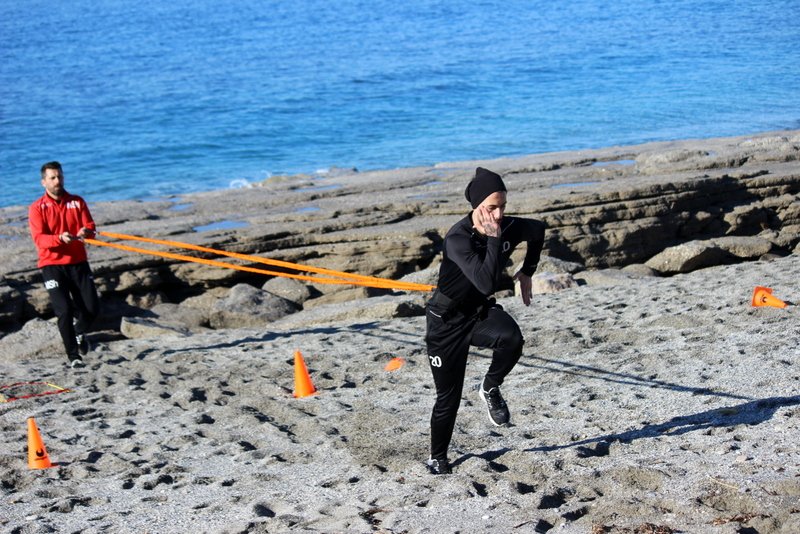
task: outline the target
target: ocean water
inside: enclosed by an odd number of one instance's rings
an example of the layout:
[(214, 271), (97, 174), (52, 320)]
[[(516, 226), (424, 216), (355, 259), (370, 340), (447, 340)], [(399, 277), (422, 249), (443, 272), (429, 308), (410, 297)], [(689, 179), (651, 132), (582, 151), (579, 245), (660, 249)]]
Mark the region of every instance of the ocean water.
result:
[(739, 135), (800, 126), (800, 0), (670, 1), (440, 1), (276, 0), (181, 1), (74, 0), (70, 2), (0, 1), (0, 206), (26, 205), (40, 195), (39, 166), (55, 158), (64, 164), (68, 189), (91, 201), (159, 197), (190, 191), (243, 186), (278, 174), (323, 172), (334, 167), (368, 170), (682, 138)]

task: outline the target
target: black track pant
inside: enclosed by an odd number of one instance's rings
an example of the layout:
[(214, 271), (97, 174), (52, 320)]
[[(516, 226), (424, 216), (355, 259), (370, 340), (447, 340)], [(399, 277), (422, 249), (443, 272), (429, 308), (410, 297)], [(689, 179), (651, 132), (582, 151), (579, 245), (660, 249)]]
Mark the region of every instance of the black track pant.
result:
[(85, 333), (99, 313), (99, 299), (90, 268), (87, 262), (77, 264), (45, 266), (41, 269), (48, 294), (55, 314), (58, 320), (58, 328), (69, 360), (79, 357), (76, 333)]
[(430, 367), (433, 375), (437, 396), (431, 417), (431, 458), (446, 458), (462, 395), (469, 345), (494, 349), (490, 366), (483, 383), (486, 390), (502, 384), (504, 379), (517, 363), (522, 353), (523, 337), (515, 320), (498, 306), (491, 307), (467, 316), (459, 312), (450, 312), (429, 302), (426, 312), (427, 324), (426, 341)]

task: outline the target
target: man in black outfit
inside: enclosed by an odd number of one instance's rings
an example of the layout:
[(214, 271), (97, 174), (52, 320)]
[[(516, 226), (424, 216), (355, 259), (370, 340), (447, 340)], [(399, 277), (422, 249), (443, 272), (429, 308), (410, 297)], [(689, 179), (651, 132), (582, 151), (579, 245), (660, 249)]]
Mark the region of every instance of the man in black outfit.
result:
[(531, 299), (531, 276), (535, 272), (543, 246), (545, 225), (537, 220), (504, 216), (507, 192), (501, 177), (497, 173), (478, 167), (464, 194), (474, 210), (449, 230), (444, 241), (444, 249), (437, 290), (426, 306), (426, 340), (428, 357), (436, 388), (437, 396), (431, 417), (431, 457), (426, 463), (433, 474), (451, 473), (447, 453), (462, 395), (469, 345), (493, 349), (492, 361), (479, 389), (479, 395), (486, 404), (490, 421), (497, 426), (507, 426), (510, 421), (510, 414), (499, 388), (521, 356), (524, 341), (517, 322), (489, 297), (498, 289), (502, 273), (513, 251), (523, 241), (528, 246), (522, 267), (513, 278), (519, 282), (523, 302), (527, 307)]

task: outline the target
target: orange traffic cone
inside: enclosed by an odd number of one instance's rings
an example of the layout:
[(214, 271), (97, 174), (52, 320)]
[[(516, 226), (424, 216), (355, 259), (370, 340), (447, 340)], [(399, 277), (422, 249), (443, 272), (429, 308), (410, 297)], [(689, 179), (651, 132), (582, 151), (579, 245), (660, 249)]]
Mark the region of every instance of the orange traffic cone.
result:
[(780, 308), (786, 308), (788, 304), (773, 296), (772, 295), (772, 289), (766, 287), (756, 286), (752, 298), (752, 306), (760, 307), (763, 306), (768, 306)]
[(28, 463), (30, 469), (45, 469), (53, 466), (50, 460), (33, 417), (27, 419), (28, 425)]
[(294, 354), (294, 378), (295, 382), (294, 397), (300, 398), (312, 395), (316, 392), (315, 388), (311, 380), (301, 353), (298, 349)]

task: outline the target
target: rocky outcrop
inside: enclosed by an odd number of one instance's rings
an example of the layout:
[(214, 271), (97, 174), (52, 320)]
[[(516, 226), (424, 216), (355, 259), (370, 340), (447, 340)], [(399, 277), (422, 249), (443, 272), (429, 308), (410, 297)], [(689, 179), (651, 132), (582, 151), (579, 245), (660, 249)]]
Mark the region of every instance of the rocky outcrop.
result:
[(543, 211), (541, 216), (548, 223), (547, 250), (554, 256), (583, 263), (588, 267), (622, 266), (631, 263), (642, 263), (665, 248), (695, 239), (737, 235), (755, 235), (767, 229), (776, 232), (774, 242), (777, 247), (786, 248), (798, 240), (797, 198), (800, 175), (794, 173), (789, 175), (743, 177), (735, 178), (729, 175), (714, 177), (701, 177), (637, 187), (627, 191), (594, 195)]
[(694, 241), (668, 248), (648, 260), (645, 265), (662, 274), (686, 273), (701, 268), (732, 263), (743, 260), (755, 260), (769, 253), (774, 245), (765, 239), (755, 236), (728, 236), (703, 241)]
[(121, 320), (120, 331), (125, 337), (133, 339), (143, 337), (158, 337), (168, 335), (174, 335), (185, 336), (190, 334), (190, 330), (179, 324), (173, 323), (170, 321), (161, 321), (149, 318), (137, 317), (123, 317)]
[(298, 311), (299, 307), (290, 301), (265, 291), (246, 284), (238, 284), (231, 289), (226, 297), (217, 301), (212, 307), (209, 322), (212, 328), (225, 328), (256, 327), (265, 325), (292, 313)]
[(300, 307), (313, 296), (309, 286), (295, 279), (280, 277), (275, 277), (264, 283), (261, 289), (274, 295), (291, 302)]
[[(444, 235), (450, 226), (468, 212), (462, 189), (478, 164), (501, 172), (510, 191), (508, 213), (544, 220), (548, 226), (541, 272), (568, 273), (585, 283), (601, 279), (610, 284), (617, 275), (576, 277), (576, 272), (633, 267), (643, 272), (671, 275), (711, 265), (793, 253), (800, 245), (800, 131), (747, 137), (662, 143), (530, 156), (521, 158), (439, 164), (432, 167), (358, 173), (340, 173), (331, 177), (276, 177), (250, 189), (194, 194), (151, 202), (90, 203), (100, 230), (173, 240), (262, 258), (250, 261), (149, 244), (131, 243), (142, 248), (216, 259), (263, 272), (248, 272), (92, 246), (89, 254), (104, 306), (101, 327), (120, 330), (122, 317), (141, 317), (160, 322), (173, 314), (186, 329), (272, 324), (300, 309), (309, 311), (369, 297), (381, 315), (419, 312), (423, 294), (414, 295), (407, 309), (380, 311), (376, 299), (389, 295), (397, 301), (399, 292), (321, 283), (322, 273), (304, 272), (310, 279), (288, 281), (268, 274), (290, 271), (285, 265), (264, 264), (271, 260), (395, 279), (425, 272), (426, 283), (434, 283)], [(6, 334), (34, 317), (49, 318), (49, 304), (36, 267), (36, 254), (27, 232), (26, 207), (0, 208), (0, 230), (4, 246), (0, 252), (0, 325)], [(213, 223), (237, 220), (246, 226), (227, 230)], [(516, 265), (525, 254), (522, 249), (512, 259)], [(506, 289), (514, 289), (509, 277)]]
[[(543, 294), (554, 293), (577, 286), (578, 283), (571, 273), (553, 273), (543, 272), (545, 273), (535, 274), (532, 278), (532, 294)], [(515, 285), (515, 293), (519, 295), (519, 285)]]

